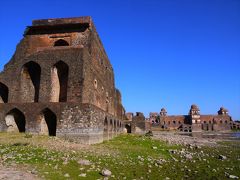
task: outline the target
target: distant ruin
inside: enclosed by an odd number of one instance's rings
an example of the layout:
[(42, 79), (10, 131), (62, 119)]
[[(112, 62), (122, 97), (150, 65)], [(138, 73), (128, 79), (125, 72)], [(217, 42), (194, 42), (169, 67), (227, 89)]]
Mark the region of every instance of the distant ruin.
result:
[(80, 17), (78, 18), (67, 18), (36, 20), (32, 21), (32, 26), (27, 27), (24, 33), (24, 37), (17, 46), (16, 51), (11, 59), (5, 66), (3, 72), (0, 73), (0, 131), (23, 132), (42, 134), (61, 137), (79, 142), (88, 144), (101, 142), (106, 139), (109, 139), (122, 132), (124, 127), (123, 122), (125, 111), (121, 101), (121, 93), (115, 86), (113, 69), (92, 21), (91, 17)]
[[(160, 112), (151, 112), (148, 119), (142, 116), (141, 120), (135, 120), (139, 113), (135, 116), (131, 113), (126, 113), (126, 118), (127, 116), (128, 121), (126, 121), (126, 125), (131, 124), (132, 128), (127, 132), (139, 132), (139, 128), (146, 131), (150, 130), (155, 131), (168, 130), (172, 130), (184, 132), (196, 132), (219, 131), (229, 131), (235, 129), (240, 129), (240, 123), (233, 121), (231, 116), (228, 114), (228, 110), (223, 107), (219, 109), (216, 115), (201, 115), (200, 110), (198, 106), (193, 104), (190, 109), (188, 115), (168, 115), (166, 109), (162, 108)], [(143, 124), (139, 125), (141, 122), (145, 122), (144, 127)]]

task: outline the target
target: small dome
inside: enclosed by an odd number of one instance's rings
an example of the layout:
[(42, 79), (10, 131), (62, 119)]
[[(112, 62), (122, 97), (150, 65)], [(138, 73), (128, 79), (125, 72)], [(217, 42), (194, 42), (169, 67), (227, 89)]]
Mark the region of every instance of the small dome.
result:
[(228, 110), (226, 108), (222, 107), (220, 107), (220, 111), (222, 111), (227, 112)]
[(196, 104), (192, 104), (194, 105), (191, 105), (191, 109), (199, 110), (198, 106)]
[(166, 110), (167, 109), (163, 108), (162, 107), (161, 112), (166, 112)]

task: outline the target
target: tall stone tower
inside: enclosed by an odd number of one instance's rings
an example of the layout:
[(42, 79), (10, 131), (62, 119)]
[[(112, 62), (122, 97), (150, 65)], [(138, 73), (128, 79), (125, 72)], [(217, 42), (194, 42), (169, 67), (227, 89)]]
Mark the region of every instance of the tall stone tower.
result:
[(165, 108), (162, 108), (160, 112), (160, 116), (162, 117), (166, 117), (167, 116), (167, 112)]
[(110, 138), (122, 129), (122, 121), (125, 111), (121, 102), (121, 92), (115, 88), (113, 69), (92, 21), (91, 17), (80, 17), (78, 18), (66, 18), (54, 19), (34, 20), (31, 26), (27, 27), (24, 33), (24, 37), (17, 46), (16, 51), (12, 58), (4, 67), (4, 71), (0, 73), (0, 131), (15, 131), (62, 136), (82, 142), (87, 143), (101, 142), (104, 138)]
[(189, 112), (190, 120), (192, 124), (192, 129), (193, 133), (195, 131), (202, 131), (202, 125), (200, 117), (200, 111), (197, 105), (193, 104), (193, 106), (192, 104)]

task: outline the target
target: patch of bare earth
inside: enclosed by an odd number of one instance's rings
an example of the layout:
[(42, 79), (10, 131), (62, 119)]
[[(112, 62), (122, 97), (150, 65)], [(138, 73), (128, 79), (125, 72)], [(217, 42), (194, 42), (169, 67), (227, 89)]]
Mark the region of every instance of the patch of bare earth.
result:
[(0, 137), (0, 144), (15, 144), (17, 143), (30, 145), (36, 147), (43, 148), (51, 150), (66, 152), (86, 152), (91, 153), (91, 152), (96, 155), (104, 155), (109, 154), (116, 155), (119, 153), (115, 150), (112, 150), (103, 146), (99, 146), (83, 144), (79, 143), (71, 142), (62, 138), (34, 135), (30, 137), (26, 138), (26, 135), (22, 134), (20, 135), (18, 134), (2, 133)]
[(170, 144), (185, 145), (202, 146), (215, 146), (219, 145), (216, 143), (220, 140), (218, 139), (203, 138), (199, 137), (193, 137), (185, 135), (182, 135), (171, 132), (153, 132), (153, 139), (160, 140), (164, 141)]
[(29, 172), (25, 172), (24, 170), (16, 169), (13, 167), (5, 167), (0, 164), (0, 180), (35, 180), (40, 179), (33, 174)]

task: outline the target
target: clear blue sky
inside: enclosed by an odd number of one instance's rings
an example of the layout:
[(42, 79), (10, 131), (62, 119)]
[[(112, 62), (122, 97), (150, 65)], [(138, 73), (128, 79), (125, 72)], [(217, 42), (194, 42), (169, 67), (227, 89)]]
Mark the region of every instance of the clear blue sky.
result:
[(25, 26), (30, 25), (33, 19), (84, 16), (88, 15), (92, 16), (107, 53), (114, 68), (116, 84), (121, 91), (124, 105), (127, 111), (143, 111), (147, 116), (150, 111), (160, 112), (160, 108), (165, 107), (169, 114), (187, 114), (191, 104), (198, 104), (202, 114), (215, 114), (221, 105), (226, 107), (234, 119), (240, 119), (240, 0), (114, 0), (110, 1), (92, 0), (65, 0), (41, 0), (37, 1), (31, 0), (1, 0), (0, 5), (0, 70), (6, 64), (13, 54), (16, 46), (22, 37)]

